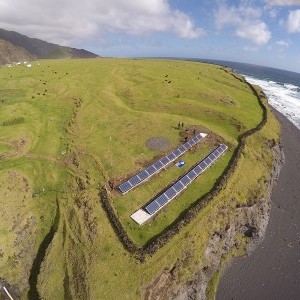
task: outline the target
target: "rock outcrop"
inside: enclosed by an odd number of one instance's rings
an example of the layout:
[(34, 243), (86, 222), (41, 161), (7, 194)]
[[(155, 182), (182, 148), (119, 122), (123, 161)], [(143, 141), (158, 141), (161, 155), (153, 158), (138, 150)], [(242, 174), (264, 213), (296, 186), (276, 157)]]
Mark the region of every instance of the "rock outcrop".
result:
[(21, 47), (16, 46), (9, 42), (4, 40), (0, 40), (0, 65), (10, 64), (15, 62), (26, 61), (30, 61), (36, 58), (35, 57), (35, 56), (31, 54), (25, 49)]

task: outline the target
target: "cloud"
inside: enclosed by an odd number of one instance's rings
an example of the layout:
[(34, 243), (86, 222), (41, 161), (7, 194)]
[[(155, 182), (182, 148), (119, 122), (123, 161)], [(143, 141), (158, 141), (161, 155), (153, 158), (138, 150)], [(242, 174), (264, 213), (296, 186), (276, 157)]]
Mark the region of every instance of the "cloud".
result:
[(265, 12), (272, 18), (276, 18), (278, 16), (279, 12), (279, 8), (275, 7), (271, 5), (265, 5), (263, 8), (264, 12)]
[(300, 1), (298, 0), (265, 0), (268, 4), (276, 6), (282, 6), (299, 5), (300, 3)]
[(288, 47), (292, 44), (290, 40), (278, 40), (280, 41), (276, 41), (276, 44), (279, 46), (284, 47)]
[(49, 40), (49, 41), (70, 44), (73, 40), (91, 39), (100, 38), (109, 33), (123, 33), (140, 36), (147, 35), (157, 32), (165, 32), (174, 34), (182, 38), (193, 39), (200, 37), (206, 33), (202, 28), (197, 28), (189, 16), (182, 12), (171, 8), (167, 0), (129, 0), (125, 1), (121, 0), (53, 0), (49, 1), (43, 0), (0, 0), (0, 27), (5, 29), (14, 30), (32, 36)]
[(300, 32), (300, 9), (296, 10), (290, 11), (286, 24), (288, 31), (288, 32), (293, 33)]
[(252, 41), (256, 44), (258, 45), (262, 45), (267, 44), (271, 37), (271, 33), (272, 32), (268, 31), (266, 24), (262, 22), (260, 22), (253, 24), (249, 23), (248, 25), (247, 22), (242, 26), (238, 28), (237, 27), (236, 34), (237, 36)]
[(227, 26), (235, 27), (235, 35), (241, 38), (250, 40), (257, 45), (262, 45), (268, 43), (271, 37), (271, 33), (268, 29), (267, 25), (263, 22), (260, 19), (262, 13), (261, 9), (257, 8), (250, 7), (245, 5), (241, 5), (238, 7), (221, 4), (218, 8), (214, 15), (216, 27), (220, 30)]
[(257, 47), (252, 47), (246, 46), (242, 49), (245, 51), (250, 52), (255, 52), (259, 50), (259, 48)]

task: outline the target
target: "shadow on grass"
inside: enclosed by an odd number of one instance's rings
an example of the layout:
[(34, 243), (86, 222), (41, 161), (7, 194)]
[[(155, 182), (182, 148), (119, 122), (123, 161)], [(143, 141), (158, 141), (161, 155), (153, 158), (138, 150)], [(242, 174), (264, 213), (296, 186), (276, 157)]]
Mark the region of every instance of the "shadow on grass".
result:
[(57, 204), (56, 214), (52, 225), (49, 232), (47, 234), (40, 245), (36, 256), (33, 262), (32, 267), (30, 272), (29, 283), (28, 299), (33, 300), (40, 299), (40, 296), (37, 287), (38, 276), (40, 271), (41, 265), (44, 260), (46, 252), (49, 246), (52, 241), (55, 234), (58, 228), (58, 225), (60, 217), (60, 213), (58, 203)]

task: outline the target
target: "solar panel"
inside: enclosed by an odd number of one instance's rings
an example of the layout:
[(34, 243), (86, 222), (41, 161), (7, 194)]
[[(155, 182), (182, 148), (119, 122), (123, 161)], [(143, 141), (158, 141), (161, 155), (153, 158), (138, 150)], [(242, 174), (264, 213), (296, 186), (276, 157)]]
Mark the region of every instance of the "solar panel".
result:
[(181, 152), (177, 149), (176, 148), (173, 152), (176, 156), (177, 157), (181, 155)]
[(198, 141), (202, 139), (202, 136), (200, 134), (195, 136), (195, 140)]
[(216, 159), (216, 157), (212, 152), (209, 156), (210, 159), (214, 162)]
[(207, 158), (203, 161), (207, 166), (210, 164)]
[(220, 148), (217, 148), (217, 150), (216, 148), (214, 152), (218, 154), (218, 155), (222, 152)]
[(131, 185), (134, 186), (140, 183), (140, 181), (138, 177), (136, 176), (132, 177), (129, 181), (129, 183), (133, 184)]
[(191, 147), (195, 145), (196, 143), (197, 142), (193, 139), (191, 140), (190, 141)]
[(201, 162), (200, 165), (201, 168), (204, 169), (206, 168), (206, 166), (204, 162)]
[(179, 193), (183, 188), (183, 184), (179, 181), (177, 182), (173, 185), (173, 188)]
[(167, 165), (170, 161), (167, 157), (163, 157), (160, 161), (164, 164), (162, 165)]
[(168, 199), (165, 194), (160, 195), (157, 199), (156, 197), (156, 202), (161, 206), (165, 205), (168, 201)]
[(185, 177), (182, 177), (180, 181), (181, 181), (184, 186), (185, 184), (185, 186), (191, 182), (191, 181), (187, 176), (183, 176)]
[(176, 156), (173, 152), (171, 153), (170, 154), (166, 156), (170, 161), (174, 160), (176, 157)]
[(183, 145), (179, 147), (178, 150), (182, 153), (186, 152), (187, 148)]
[(167, 196), (169, 200), (173, 198), (177, 193), (172, 187), (170, 188), (166, 191), (165, 192), (166, 197)]
[[(216, 155), (215, 153), (220, 153), (221, 149), (221, 145), (209, 154), (206, 158), (201, 161), (191, 170), (180, 179), (176, 182), (162, 194), (160, 195), (144, 208), (148, 213), (152, 215), (156, 213), (159, 209), (165, 205), (174, 198), (182, 191), (200, 174), (204, 171), (204, 169), (211, 165), (220, 155)], [(227, 149), (227, 145), (223, 145), (223, 153)], [(121, 188), (124, 184), (119, 187)], [(214, 153), (214, 155), (211, 154)]]
[(158, 161), (154, 163), (153, 166), (158, 170), (159, 170), (164, 166), (162, 162), (160, 161)]
[(148, 176), (146, 172), (145, 171), (144, 169), (143, 171), (138, 174), (141, 180), (145, 180), (147, 177)]
[(193, 170), (198, 174), (200, 174), (202, 171), (202, 167), (201, 169), (200, 165), (197, 165)]
[(158, 169), (154, 169), (156, 168), (152, 165), (150, 166), (145, 170), (151, 175), (154, 174), (157, 170)]
[(214, 160), (216, 157), (216, 156), (213, 151), (210, 155), (210, 158)]
[(221, 154), (224, 152), (222, 149), (218, 148), (218, 153)]
[(159, 208), (159, 205), (158, 204), (155, 200), (153, 201), (145, 207), (145, 208), (150, 215), (151, 213), (151, 215), (155, 213)]
[(215, 149), (214, 154), (217, 159), (220, 155), (219, 151), (216, 151)]
[(119, 186), (119, 190), (120, 189), (122, 193), (124, 193), (131, 189), (132, 185), (129, 184), (129, 182), (126, 182), (122, 184)]
[(165, 166), (176, 159), (201, 140), (205, 135), (198, 134), (183, 145), (173, 151), (166, 156), (162, 158), (158, 161), (141, 172), (131, 178), (126, 182), (120, 185), (119, 189), (123, 194), (134, 188), (136, 186), (150, 177), (154, 174), (159, 171)]
[(192, 180), (194, 180), (196, 178), (197, 174), (192, 170), (191, 171), (187, 173), (187, 176)]

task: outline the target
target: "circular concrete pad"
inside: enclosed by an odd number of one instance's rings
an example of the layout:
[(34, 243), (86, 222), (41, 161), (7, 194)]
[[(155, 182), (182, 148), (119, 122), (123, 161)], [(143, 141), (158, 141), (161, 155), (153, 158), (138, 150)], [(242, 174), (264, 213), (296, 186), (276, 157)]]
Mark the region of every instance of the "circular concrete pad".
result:
[(165, 151), (171, 148), (171, 143), (169, 139), (165, 137), (152, 137), (146, 141), (146, 145), (149, 149), (157, 151)]

